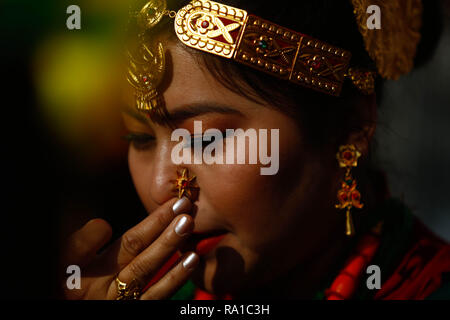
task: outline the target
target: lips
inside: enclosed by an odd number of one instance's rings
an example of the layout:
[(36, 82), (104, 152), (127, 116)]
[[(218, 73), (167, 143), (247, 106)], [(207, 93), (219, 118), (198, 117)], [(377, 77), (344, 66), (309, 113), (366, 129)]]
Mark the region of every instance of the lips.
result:
[(207, 238), (202, 240), (197, 243), (196, 247), (196, 251), (200, 256), (204, 255), (213, 250), (226, 235), (226, 234), (216, 236)]
[(205, 232), (194, 232), (191, 236), (187, 241), (187, 247), (186, 249), (190, 250), (194, 250), (201, 256), (206, 254), (214, 249), (227, 234), (228, 232), (224, 230), (219, 231)]

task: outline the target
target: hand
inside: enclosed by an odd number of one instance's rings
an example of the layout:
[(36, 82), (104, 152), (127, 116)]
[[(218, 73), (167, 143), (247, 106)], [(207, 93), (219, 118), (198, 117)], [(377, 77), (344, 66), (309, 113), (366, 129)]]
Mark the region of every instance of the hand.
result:
[[(110, 225), (102, 219), (95, 219), (90, 221), (70, 237), (63, 258), (65, 268), (70, 265), (78, 265), (81, 269), (81, 289), (68, 289), (64, 281), (64, 294), (66, 299), (116, 299), (118, 294), (117, 284), (115, 280), (117, 275), (120, 281), (129, 284), (135, 279), (142, 290), (164, 264), (177, 250), (194, 229), (194, 219), (189, 215), (192, 205), (188, 197), (177, 200), (173, 199), (162, 205), (141, 222), (126, 232), (100, 255), (96, 253), (111, 239), (112, 233)], [(192, 272), (198, 264), (199, 258), (195, 252), (188, 252), (165, 275), (141, 294), (140, 299), (146, 300), (153, 299), (157, 300), (170, 298), (188, 279)]]

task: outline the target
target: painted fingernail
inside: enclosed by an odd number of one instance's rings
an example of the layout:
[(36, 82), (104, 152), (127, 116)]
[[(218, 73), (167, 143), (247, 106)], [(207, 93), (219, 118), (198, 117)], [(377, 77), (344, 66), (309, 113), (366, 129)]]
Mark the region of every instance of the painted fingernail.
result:
[(174, 204), (172, 208), (173, 212), (177, 215), (183, 213), (188, 213), (191, 207), (191, 202), (187, 197), (183, 197), (180, 199)]
[(186, 216), (183, 216), (178, 222), (175, 227), (175, 231), (179, 236), (183, 236), (191, 232), (192, 230), (192, 224), (191, 224)]
[(192, 252), (184, 259), (183, 263), (183, 267), (186, 269), (192, 269), (196, 267), (199, 262), (199, 257), (196, 253)]

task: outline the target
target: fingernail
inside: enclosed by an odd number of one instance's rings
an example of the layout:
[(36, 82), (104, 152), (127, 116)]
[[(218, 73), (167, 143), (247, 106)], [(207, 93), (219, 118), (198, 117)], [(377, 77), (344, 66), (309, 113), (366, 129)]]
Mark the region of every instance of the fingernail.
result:
[(187, 216), (183, 216), (178, 222), (176, 225), (175, 230), (175, 231), (179, 236), (183, 236), (189, 233), (192, 229), (192, 225), (193, 224), (189, 223)]
[(191, 207), (191, 202), (187, 197), (183, 197), (177, 201), (173, 206), (172, 208), (175, 215), (181, 214), (182, 213), (188, 213)]
[(199, 257), (198, 256), (196, 253), (192, 252), (184, 259), (183, 263), (183, 267), (186, 269), (192, 269), (196, 267), (199, 261)]

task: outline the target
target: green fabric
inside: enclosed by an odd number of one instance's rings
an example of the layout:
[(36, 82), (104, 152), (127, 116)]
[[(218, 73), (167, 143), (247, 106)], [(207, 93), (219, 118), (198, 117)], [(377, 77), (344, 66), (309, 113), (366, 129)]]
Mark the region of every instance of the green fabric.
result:
[(425, 299), (426, 300), (450, 300), (450, 274), (446, 273), (442, 278), (442, 283), (443, 283), (439, 289), (438, 289)]
[(190, 280), (186, 282), (186, 284), (181, 288), (180, 288), (170, 300), (192, 300), (194, 297), (195, 290), (195, 286), (193, 282)]

